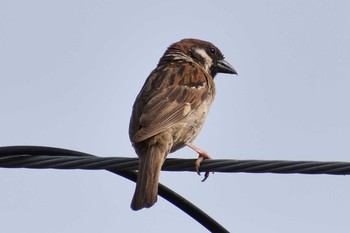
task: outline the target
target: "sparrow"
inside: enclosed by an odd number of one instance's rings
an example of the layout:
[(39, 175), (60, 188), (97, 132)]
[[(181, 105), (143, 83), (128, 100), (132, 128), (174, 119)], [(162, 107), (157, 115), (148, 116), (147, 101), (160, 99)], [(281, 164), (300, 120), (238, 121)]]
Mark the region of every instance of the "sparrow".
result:
[(139, 158), (138, 174), (136, 187), (131, 206), (132, 210), (138, 210), (151, 207), (157, 201), (158, 183), (161, 168), (168, 154), (173, 152), (185, 146), (189, 146), (199, 154), (195, 165), (197, 173), (202, 160), (210, 157), (206, 152), (191, 144), (200, 131), (215, 95), (214, 77), (219, 73), (237, 74), (236, 70), (225, 60), (223, 55), (217, 47), (209, 42), (197, 39), (184, 39), (169, 46), (159, 61), (158, 65), (151, 73), (146, 80), (134, 103), (129, 128), (129, 136), (133, 147)]

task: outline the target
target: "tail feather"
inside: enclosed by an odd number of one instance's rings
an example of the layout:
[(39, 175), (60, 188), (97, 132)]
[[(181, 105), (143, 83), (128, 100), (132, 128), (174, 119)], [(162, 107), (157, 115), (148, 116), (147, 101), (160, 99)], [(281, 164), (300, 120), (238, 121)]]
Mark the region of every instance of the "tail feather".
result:
[(135, 192), (132, 200), (131, 207), (134, 210), (139, 210), (145, 207), (148, 208), (152, 206), (157, 200), (158, 190), (158, 183), (159, 179), (160, 171), (165, 159), (166, 155), (164, 151), (161, 151), (159, 147), (155, 146), (151, 146), (148, 150), (146, 155), (140, 156), (139, 166), (138, 171), (137, 182)]

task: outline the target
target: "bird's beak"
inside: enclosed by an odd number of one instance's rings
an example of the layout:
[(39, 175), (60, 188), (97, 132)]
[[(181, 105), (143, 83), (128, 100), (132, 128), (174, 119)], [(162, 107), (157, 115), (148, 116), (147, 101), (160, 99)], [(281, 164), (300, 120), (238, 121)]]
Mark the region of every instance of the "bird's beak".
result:
[(223, 73), (236, 74), (236, 75), (238, 74), (236, 70), (226, 61), (223, 59), (221, 60), (219, 60), (216, 65), (218, 73)]

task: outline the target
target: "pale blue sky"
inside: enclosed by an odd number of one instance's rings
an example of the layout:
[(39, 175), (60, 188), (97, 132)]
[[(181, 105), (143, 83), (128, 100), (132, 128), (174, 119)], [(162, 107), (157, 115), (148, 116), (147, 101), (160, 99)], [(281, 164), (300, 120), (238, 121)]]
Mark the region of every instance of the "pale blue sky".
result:
[[(103, 156), (136, 156), (127, 135), (131, 106), (145, 79), (155, 66), (168, 45), (183, 38), (192, 37), (210, 41), (222, 50), (226, 58), (239, 73), (238, 77), (220, 74), (216, 78), (217, 96), (205, 125), (195, 144), (204, 149), (215, 159), (270, 159), (291, 160), (350, 161), (350, 115), (349, 106), (350, 92), (350, 1), (159, 1), (129, 1), (121, 4), (116, 1), (19, 1), (0, 0), (0, 145), (41, 145), (67, 148)], [(77, 171), (10, 169), (0, 169), (0, 214), (1, 232), (53, 232), (206, 232), (202, 226), (161, 198), (152, 209), (135, 212), (129, 208), (135, 184), (117, 176), (103, 171)], [(161, 172), (161, 182), (193, 202), (232, 232), (264, 232), (268, 233), (293, 232), (349, 232), (350, 177), (318, 175), (227, 174), (215, 173), (203, 184), (195, 173), (179, 173)], [(188, 148), (169, 155), (174, 158), (196, 158), (196, 154)]]

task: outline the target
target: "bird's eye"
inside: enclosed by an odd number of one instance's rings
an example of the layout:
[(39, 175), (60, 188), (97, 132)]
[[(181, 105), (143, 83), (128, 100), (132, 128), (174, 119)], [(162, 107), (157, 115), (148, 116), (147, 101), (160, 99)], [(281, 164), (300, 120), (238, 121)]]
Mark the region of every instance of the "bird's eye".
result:
[(210, 52), (211, 54), (215, 54), (216, 52), (215, 48), (210, 48)]

